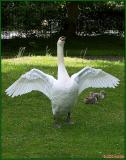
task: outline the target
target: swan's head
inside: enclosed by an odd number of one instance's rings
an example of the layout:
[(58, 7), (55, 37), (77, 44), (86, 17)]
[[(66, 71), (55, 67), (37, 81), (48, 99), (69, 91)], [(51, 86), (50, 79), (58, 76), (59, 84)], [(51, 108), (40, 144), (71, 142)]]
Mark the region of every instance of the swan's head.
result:
[(64, 46), (65, 40), (66, 38), (63, 36), (59, 38), (57, 42), (57, 45)]

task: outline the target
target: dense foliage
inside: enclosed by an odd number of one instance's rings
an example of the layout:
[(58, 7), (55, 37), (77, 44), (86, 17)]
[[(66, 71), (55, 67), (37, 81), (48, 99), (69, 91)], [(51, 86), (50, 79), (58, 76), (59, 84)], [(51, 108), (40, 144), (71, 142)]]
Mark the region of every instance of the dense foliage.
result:
[[(22, 47), (26, 47), (22, 55), (42, 55), (49, 54), (56, 55), (56, 41), (59, 36), (64, 35), (67, 37), (66, 49), (65, 54), (69, 56), (79, 56), (87, 47), (88, 49), (86, 55), (123, 55), (124, 50), (123, 47), (124, 45), (123, 40), (120, 36), (124, 35), (124, 2), (120, 1), (105, 1), (107, 2), (100, 1), (66, 2), (60, 2), (20, 1), (2, 1), (2, 31), (3, 29), (2, 35), (4, 35), (2, 41), (2, 56), (14, 56), (20, 53)], [(107, 36), (114, 33), (120, 37), (111, 36)], [(97, 36), (101, 36), (94, 38), (90, 36)], [(84, 36), (89, 36), (87, 38)]]
[[(15, 30), (19, 32), (19, 36), (22, 36), (22, 33), (26, 33), (26, 37), (32, 37), (36, 36), (38, 37), (45, 36), (46, 38), (56, 33), (67, 33), (67, 35), (71, 33), (75, 34), (75, 32), (78, 36), (82, 36), (86, 34), (98, 33), (103, 34), (105, 31), (110, 30), (114, 30), (118, 31), (119, 34), (123, 32), (124, 30), (124, 2), (120, 1), (95, 2), (66, 2), (68, 3), (62, 2), (43, 2), (13, 1), (4, 1), (6, 2), (2, 2), (2, 30), (5, 31), (10, 31)], [(71, 27), (74, 26), (74, 29)]]
[(108, 2), (97, 2), (93, 3), (89, 2), (87, 3), (83, 3), (83, 5), (79, 5), (80, 7), (80, 13), (78, 17), (78, 30), (84, 32), (84, 34), (89, 33), (89, 34), (93, 32), (102, 34), (107, 31), (109, 30), (118, 31), (118, 33), (122, 33), (124, 30), (124, 11), (123, 2)]

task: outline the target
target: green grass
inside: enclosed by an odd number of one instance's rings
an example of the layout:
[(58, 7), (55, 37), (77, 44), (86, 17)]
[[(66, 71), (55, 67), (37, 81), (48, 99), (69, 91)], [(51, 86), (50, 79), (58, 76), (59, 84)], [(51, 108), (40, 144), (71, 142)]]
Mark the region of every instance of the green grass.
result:
[(39, 69), (43, 71), (56, 77), (57, 73), (57, 68), (56, 57), (46, 56), (41, 57), (41, 56), (36, 57), (27, 57), (11, 59), (2, 59), (2, 76), (3, 94), (2, 125), (2, 154), (3, 158), (31, 158), (54, 157), (70, 157), (74, 158), (79, 157), (86, 158), (97, 157), (101, 157), (104, 155), (117, 155), (124, 154), (124, 135), (124, 110), (123, 106), (124, 92), (124, 63), (119, 61), (88, 60), (84, 60), (77, 58), (70, 58), (66, 57), (65, 61), (67, 69), (70, 75), (78, 71), (82, 68), (86, 66), (91, 66), (96, 68), (100, 68), (107, 72), (111, 73), (112, 75), (116, 76), (121, 80), (120, 84), (117, 88), (113, 89), (104, 89), (107, 94), (105, 99), (101, 101), (96, 105), (87, 105), (81, 102), (84, 97), (89, 94), (90, 91), (100, 91), (100, 89), (88, 89), (83, 92), (80, 96), (77, 104), (73, 112), (72, 117), (76, 124), (72, 126), (63, 125), (62, 129), (56, 129), (52, 127), (53, 119), (51, 111), (50, 100), (49, 102), (48, 98), (39, 92), (34, 92), (24, 95), (20, 97), (12, 98), (5, 95), (5, 89), (9, 86), (24, 73), (28, 71), (34, 67)]
[[(84, 52), (81, 55), (82, 50), (84, 51), (87, 47), (87, 51), (86, 56), (113, 56), (123, 56), (124, 54), (124, 38), (120, 38), (116, 36), (102, 36), (91, 37), (87, 37), (81, 38), (77, 37), (72, 39), (68, 38), (66, 39), (65, 50), (65, 56), (67, 51), (67, 56), (72, 56), (70, 57), (79, 56), (83, 56)], [(48, 52), (52, 54), (52, 55), (56, 55), (56, 43), (59, 36), (57, 37), (53, 37), (49, 39), (18, 39), (2, 40), (2, 55), (5, 56), (14, 56), (18, 54), (19, 48), (25, 46), (26, 48), (25, 52), (24, 53), (25, 56), (30, 54), (31, 55), (45, 55), (46, 53), (46, 47), (47, 45), (50, 51)], [(32, 41), (33, 44), (34, 42), (34, 45), (30, 45)]]

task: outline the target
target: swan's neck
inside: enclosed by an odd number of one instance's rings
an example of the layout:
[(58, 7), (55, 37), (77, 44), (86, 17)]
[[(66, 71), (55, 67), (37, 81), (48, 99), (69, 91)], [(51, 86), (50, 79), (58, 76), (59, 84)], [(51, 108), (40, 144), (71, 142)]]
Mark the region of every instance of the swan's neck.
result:
[(69, 76), (65, 67), (64, 62), (64, 46), (61, 46), (57, 44), (57, 50), (58, 64), (58, 80), (65, 80), (69, 78)]
[(64, 47), (59, 45), (57, 45), (57, 53), (58, 61), (58, 65), (61, 64), (65, 65), (64, 64)]

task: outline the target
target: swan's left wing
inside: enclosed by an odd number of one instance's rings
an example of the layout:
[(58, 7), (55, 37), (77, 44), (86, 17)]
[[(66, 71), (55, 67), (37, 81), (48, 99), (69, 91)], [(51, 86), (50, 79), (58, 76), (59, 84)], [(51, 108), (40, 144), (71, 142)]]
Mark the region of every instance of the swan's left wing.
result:
[(79, 94), (85, 89), (90, 87), (95, 88), (107, 88), (107, 87), (111, 88), (115, 88), (119, 83), (119, 79), (114, 76), (110, 75), (112, 74), (107, 73), (100, 69), (95, 69), (90, 67), (86, 67), (84, 68), (80, 71), (77, 73), (73, 74), (71, 78), (75, 80), (77, 83), (79, 87)]

